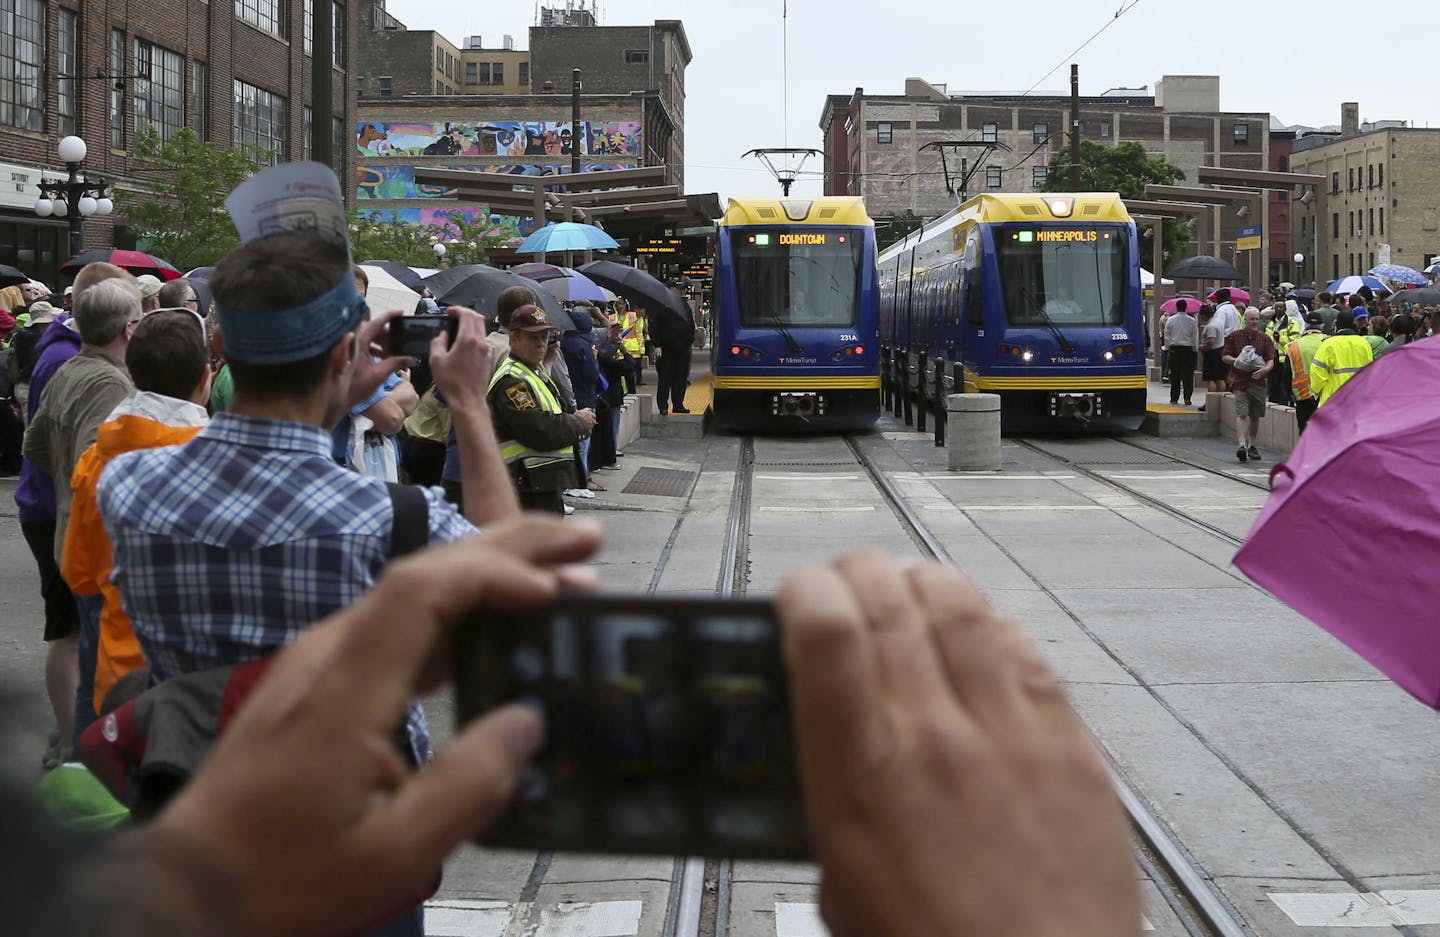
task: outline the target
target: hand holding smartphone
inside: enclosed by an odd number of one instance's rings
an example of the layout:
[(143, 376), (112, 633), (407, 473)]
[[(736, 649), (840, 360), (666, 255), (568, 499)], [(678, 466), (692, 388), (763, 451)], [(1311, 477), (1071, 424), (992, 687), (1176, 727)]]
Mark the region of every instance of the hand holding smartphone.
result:
[(407, 356), (421, 361), (429, 357), (431, 341), (442, 332), (448, 336), (447, 343), (453, 343), (458, 333), (458, 318), (442, 313), (407, 316), (397, 316), (389, 322), (388, 341), (389, 354), (397, 356)]
[(602, 852), (796, 859), (810, 859), (797, 776), (787, 688), (774, 609), (769, 601), (667, 598), (589, 594), (561, 596), (549, 606), (520, 613), (479, 612), (457, 632), (456, 681), (458, 719), (461, 723), (499, 704), (520, 701), (539, 709), (546, 720), (547, 743), (523, 775), (509, 811), (477, 839), (481, 845)]

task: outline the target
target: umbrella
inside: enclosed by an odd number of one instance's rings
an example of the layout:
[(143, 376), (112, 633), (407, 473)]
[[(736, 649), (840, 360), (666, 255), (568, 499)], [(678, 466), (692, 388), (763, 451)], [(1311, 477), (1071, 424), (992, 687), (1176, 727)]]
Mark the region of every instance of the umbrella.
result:
[[(644, 271), (611, 261), (596, 261), (580, 266), (579, 271), (601, 286), (608, 288), (635, 304), (643, 306), (653, 313), (662, 310), (687, 329), (694, 331), (693, 316), (688, 305), (670, 291), (666, 285)], [(652, 315), (651, 327), (660, 326), (656, 331), (663, 331), (664, 323)]]
[(1220, 258), (1202, 255), (1184, 260), (1172, 267), (1165, 275), (1176, 278), (1222, 280), (1239, 280), (1244, 279), (1243, 275), (1231, 264)]
[(586, 300), (594, 302), (606, 302), (603, 289), (588, 277), (573, 270), (569, 275), (545, 280), (541, 285), (543, 289), (560, 299), (565, 301)]
[(174, 280), (182, 277), (181, 272), (165, 260), (141, 251), (114, 249), (97, 249), (84, 252), (62, 263), (60, 269), (75, 271), (91, 263), (106, 262), (126, 270), (135, 275), (152, 274), (163, 280)]
[[(1440, 658), (1434, 596), (1420, 571), (1432, 568), (1440, 553), (1440, 493), (1429, 481), (1440, 452), (1440, 413), (1434, 405), (1440, 394), (1440, 337), (1399, 347), (1364, 368), (1314, 414), (1287, 462), (1273, 470), (1273, 492), (1233, 562), (1256, 582), (1352, 648), (1406, 690), (1432, 707), (1440, 707)], [(1317, 574), (1315, 544), (1335, 544), (1324, 552), (1323, 574)], [(1363, 530), (1363, 535), (1336, 540), (1336, 530)]]
[(1203, 303), (1198, 298), (1190, 297), (1177, 297), (1166, 301), (1160, 306), (1161, 312), (1174, 313), (1178, 312), (1191, 313), (1198, 312)]
[(417, 291), (408, 287), (383, 267), (371, 265), (362, 265), (367, 267), (368, 285), (366, 291), (367, 303), (373, 315), (398, 308), (404, 315), (413, 315), (421, 298)]
[(1286, 281), (1279, 283), (1279, 289), (1286, 291), (1295, 289), (1296, 284)]
[(1416, 305), (1429, 305), (1440, 304), (1440, 288), (1428, 287), (1420, 288), (1402, 291), (1390, 297), (1390, 302), (1401, 302)]
[(1334, 281), (1326, 288), (1332, 293), (1342, 295), (1356, 292), (1363, 286), (1367, 286), (1373, 291), (1388, 290), (1384, 283), (1372, 276), (1364, 275), (1352, 275)]
[(1429, 281), (1425, 274), (1412, 268), (1398, 264), (1389, 263), (1377, 265), (1369, 270), (1369, 274), (1392, 282), (1410, 285), (1426, 285)]
[[(1155, 277), (1151, 272), (1142, 267), (1140, 270), (1140, 278), (1142, 287), (1153, 287), (1155, 282)], [(1173, 285), (1173, 280), (1162, 278), (1161, 283), (1164, 286)]]
[(485, 265), (462, 265), (438, 271), (423, 281), (441, 306), (458, 305), (473, 309), (492, 319), (496, 314), (496, 303), (501, 292), (510, 287), (523, 286), (536, 295), (537, 305), (542, 308), (561, 331), (568, 331), (574, 328), (568, 315), (564, 315), (559, 300), (543, 289), (537, 289), (534, 281)]
[(1307, 301), (1313, 300), (1317, 294), (1316, 290), (1306, 287), (1294, 289), (1287, 293), (1285, 298)]
[(30, 282), (30, 277), (15, 267), (7, 265), (0, 265), (0, 288), (28, 283)]
[(545, 263), (531, 262), (509, 268), (510, 272), (537, 281), (543, 281), (560, 277), (565, 277), (569, 275), (570, 268)]
[[(1236, 287), (1228, 287), (1230, 297), (1231, 301), (1249, 304), (1251, 300), (1251, 295), (1247, 290)], [(1214, 302), (1218, 291), (1213, 291), (1207, 296), (1207, 300)]]
[(215, 266), (201, 266), (193, 269), (186, 273), (184, 278), (191, 281), (198, 280), (208, 280), (215, 270)]
[(395, 261), (383, 260), (369, 260), (361, 263), (361, 266), (378, 268), (384, 270), (395, 280), (407, 288), (418, 293), (422, 287), (422, 277), (415, 270), (404, 264)]
[(1440, 262), (1430, 263), (1424, 270), (1424, 273), (1433, 275), (1436, 274), (1440, 274)]
[(601, 229), (592, 225), (573, 222), (560, 222), (548, 225), (534, 232), (522, 242), (516, 250), (520, 253), (540, 253), (552, 251), (610, 249), (618, 249), (618, 243)]

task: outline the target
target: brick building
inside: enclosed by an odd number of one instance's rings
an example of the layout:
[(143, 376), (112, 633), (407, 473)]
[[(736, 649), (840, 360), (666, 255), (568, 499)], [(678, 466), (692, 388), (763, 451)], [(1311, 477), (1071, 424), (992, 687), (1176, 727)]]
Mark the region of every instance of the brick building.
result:
[[(1293, 234), (1297, 250), (1316, 257), (1320, 281), (1362, 273), (1379, 263), (1392, 262), (1420, 269), (1440, 252), (1440, 129), (1413, 128), (1398, 120), (1361, 124), (1358, 103), (1343, 103), (1339, 128), (1301, 129), (1290, 158), (1293, 171), (1320, 175), (1329, 180), (1322, 193), (1295, 208)], [(1306, 279), (1314, 274), (1307, 268)]]
[[(900, 95), (853, 94), (828, 96), (819, 122), (824, 138), (825, 194), (863, 195), (872, 216), (882, 223), (893, 219), (937, 217), (958, 203), (962, 175), (973, 170), (966, 194), (1037, 191), (1044, 183), (1050, 161), (1067, 143), (1070, 96), (947, 92), (945, 87), (911, 77)], [(1166, 76), (1157, 83), (1153, 96), (1140, 89), (1121, 89), (1079, 99), (1082, 138), (1108, 145), (1135, 140), (1180, 168), (1192, 184), (1201, 165), (1260, 170), (1270, 168), (1270, 115), (1219, 110), (1219, 78), (1211, 76)], [(1206, 245), (1206, 250), (1230, 258), (1242, 220), (1233, 211), (1215, 208), (1210, 230), (1220, 230), (1219, 243)], [(945, 148), (943, 163), (939, 144), (956, 141), (995, 145), (991, 147)]]
[[(1269, 283), (1300, 282), (1305, 265), (1296, 263), (1293, 258), (1296, 249), (1309, 258), (1310, 251), (1306, 245), (1297, 245), (1292, 230), (1292, 192), (1272, 189), (1268, 194), (1269, 234), (1269, 248), (1268, 257)], [(1278, 172), (1291, 172), (1290, 164), (1296, 132), (1272, 118), (1270, 132), (1269, 169)]]
[[(143, 187), (146, 171), (130, 154), (138, 130), (152, 125), (165, 137), (187, 125), (219, 147), (247, 142), (274, 153), (277, 160), (303, 159), (309, 155), (311, 0), (291, 4), (281, 0), (179, 0), (170, 4), (131, 4), (101, 0), (0, 0), (0, 10), (13, 17), (13, 43), (0, 44), (0, 73), (16, 79), (0, 86), (0, 181), (0, 262), (14, 264), (32, 275), (51, 279), (68, 254), (66, 220), (42, 219), (32, 213), (39, 179), (63, 175), (55, 148), (60, 138), (76, 132), (89, 144), (84, 169), (89, 179), (104, 178), (122, 190)], [(335, 92), (328, 110), (343, 178), (353, 172), (353, 159), (343, 142), (356, 112), (348, 69), (355, 53), (349, 3), (336, 1)], [(87, 248), (132, 240), (119, 214), (89, 219), (83, 224)]]
[[(471, 220), (487, 218), (491, 234), (511, 237), (529, 229), (525, 220), (490, 212), (486, 205), (459, 201), (455, 191), (415, 183), (416, 167), (461, 169), (521, 175), (568, 173), (573, 145), (579, 145), (582, 171), (664, 165), (666, 185), (684, 185), (684, 72), (692, 57), (682, 22), (666, 19), (647, 26), (599, 26), (587, 9), (564, 18), (553, 15), (567, 10), (542, 10), (541, 24), (529, 29), (529, 51), (514, 50), (508, 36), (500, 49), (486, 49), (474, 36), (459, 50), (433, 30), (408, 30), (384, 10), (384, 0), (355, 0), (362, 25), (356, 78), (361, 92), (356, 130), (357, 202), (363, 209), (422, 224), (441, 225), (458, 213)], [(582, 69), (581, 127), (571, 127), (572, 69)]]

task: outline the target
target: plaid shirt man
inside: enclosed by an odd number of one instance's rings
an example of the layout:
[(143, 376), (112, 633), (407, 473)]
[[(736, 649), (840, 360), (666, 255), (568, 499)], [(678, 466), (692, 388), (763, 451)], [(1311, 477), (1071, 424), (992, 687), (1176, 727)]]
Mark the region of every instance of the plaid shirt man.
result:
[[(154, 679), (266, 657), (294, 639), (302, 630), (344, 607), (369, 588), (387, 562), (393, 515), (385, 483), (342, 468), (331, 459), (331, 435), (316, 426), (223, 413), (185, 446), (133, 452), (115, 458), (104, 474), (98, 488), (98, 505), (114, 547), (113, 577)], [(426, 489), (430, 542), (447, 542), (470, 535), (476, 529), (443, 500), (437, 489)], [(428, 734), (419, 705), (412, 706), (407, 725), (419, 764), (428, 752)]]

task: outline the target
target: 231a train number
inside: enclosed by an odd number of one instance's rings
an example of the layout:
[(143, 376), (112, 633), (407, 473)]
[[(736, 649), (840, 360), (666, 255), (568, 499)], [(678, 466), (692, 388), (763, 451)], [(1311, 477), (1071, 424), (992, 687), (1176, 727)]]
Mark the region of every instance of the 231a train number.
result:
[(858, 341), (858, 335), (853, 333), (840, 333), (839, 340), (843, 342), (853, 342)]

